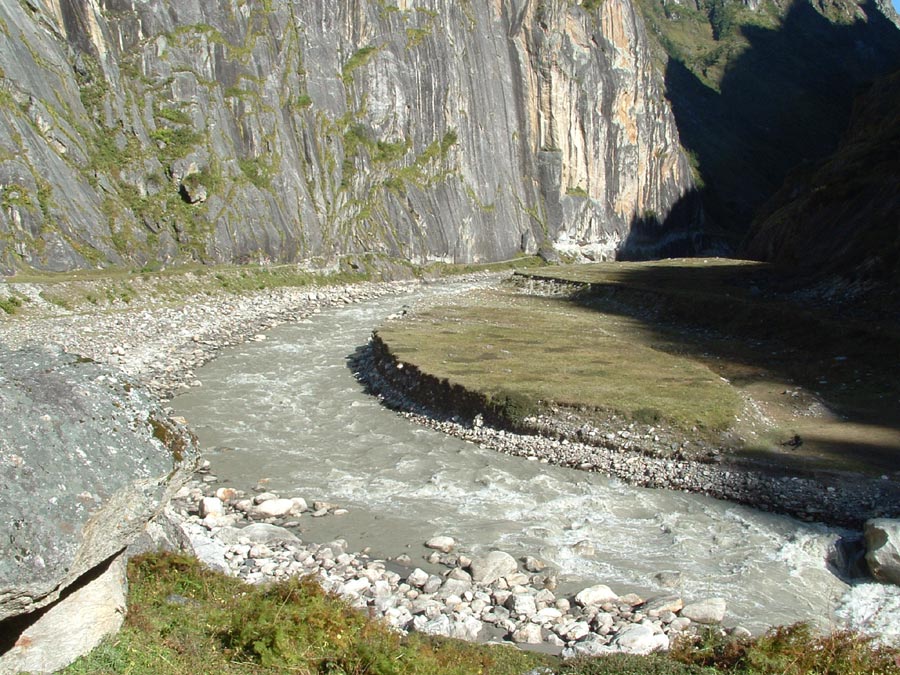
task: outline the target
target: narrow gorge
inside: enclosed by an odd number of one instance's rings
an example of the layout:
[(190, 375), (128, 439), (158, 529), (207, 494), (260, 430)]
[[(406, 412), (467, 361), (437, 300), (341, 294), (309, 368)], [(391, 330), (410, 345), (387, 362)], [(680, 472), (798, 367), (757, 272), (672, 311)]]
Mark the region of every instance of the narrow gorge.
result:
[(0, 497), (0, 673), (56, 671), (89, 651), (69, 672), (285, 672), (546, 675), (652, 672), (683, 675), (801, 675), (822, 670), (807, 658), (862, 659), (864, 672), (900, 675), (900, 421), (896, 387), (900, 338), (900, 17), (887, 0), (11, 0), (0, 3)]

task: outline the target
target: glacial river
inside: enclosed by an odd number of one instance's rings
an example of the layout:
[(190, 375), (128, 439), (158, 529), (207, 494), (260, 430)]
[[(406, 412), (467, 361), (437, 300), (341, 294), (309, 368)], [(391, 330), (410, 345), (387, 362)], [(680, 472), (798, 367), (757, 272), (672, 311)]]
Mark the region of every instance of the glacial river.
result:
[[(758, 632), (771, 625), (807, 620), (829, 627), (848, 621), (900, 641), (900, 589), (869, 583), (849, 585), (828, 570), (826, 554), (841, 531), (700, 496), (672, 491), (635, 488), (615, 479), (506, 456), (419, 426), (382, 407), (354, 378), (346, 360), (384, 318), (404, 305), (464, 291), (464, 285), (420, 287), (408, 293), (322, 312), (308, 320), (268, 331), (265, 341), (231, 347), (196, 373), (203, 385), (176, 397), (172, 406), (195, 428), (216, 476), (235, 487), (251, 490), (260, 480), (280, 494), (334, 502), (350, 509), (350, 515), (303, 519), (301, 536), (314, 541), (344, 537), (356, 550), (368, 546), (377, 557), (408, 553), (418, 565), (424, 540), (439, 533), (454, 536), (462, 549), (475, 553), (500, 548), (518, 557), (527, 554), (544, 559), (560, 570), (561, 589), (575, 590), (588, 584), (605, 583), (621, 594), (632, 590), (646, 596), (675, 592), (689, 600), (721, 595), (728, 602), (727, 622)], [(677, 572), (675, 584), (666, 589), (657, 576), (660, 572)]]

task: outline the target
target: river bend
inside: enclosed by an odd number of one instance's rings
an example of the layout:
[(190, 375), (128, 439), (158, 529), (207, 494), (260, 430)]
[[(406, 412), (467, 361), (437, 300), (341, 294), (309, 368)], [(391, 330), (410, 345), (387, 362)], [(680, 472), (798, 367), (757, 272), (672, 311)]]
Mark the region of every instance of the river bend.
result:
[[(421, 542), (436, 534), (450, 534), (472, 553), (499, 547), (517, 556), (531, 554), (549, 561), (559, 569), (564, 589), (605, 582), (618, 592), (681, 593), (687, 600), (720, 595), (728, 600), (728, 622), (759, 631), (768, 626), (806, 620), (830, 626), (850, 617), (853, 623), (899, 639), (900, 589), (873, 584), (847, 585), (827, 569), (827, 551), (842, 532), (694, 494), (637, 488), (600, 475), (509, 457), (416, 425), (386, 408), (364, 392), (347, 365), (347, 359), (385, 317), (403, 306), (466, 290), (464, 283), (417, 288), (405, 294), (324, 311), (308, 320), (272, 329), (265, 340), (229, 348), (196, 373), (203, 385), (176, 397), (172, 406), (192, 423), (216, 475), (223, 481), (246, 490), (265, 478), (268, 488), (286, 495), (337, 502), (351, 510), (350, 516), (302, 522), (308, 538), (344, 536), (355, 547), (369, 546), (375, 555), (411, 554), (416, 565)], [(674, 588), (663, 588), (656, 574), (675, 571), (681, 574)]]

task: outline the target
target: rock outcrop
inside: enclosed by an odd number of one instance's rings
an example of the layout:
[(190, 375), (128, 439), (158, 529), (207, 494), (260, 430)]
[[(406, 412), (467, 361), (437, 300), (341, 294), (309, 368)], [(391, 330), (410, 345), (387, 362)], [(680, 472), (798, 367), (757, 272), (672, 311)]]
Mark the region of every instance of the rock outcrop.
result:
[[(110, 368), (50, 347), (0, 352), (0, 493), (0, 519), (4, 529), (0, 538), (0, 640), (0, 672), (47, 671), (63, 667), (69, 658), (93, 647), (106, 632), (96, 627), (117, 628), (124, 610), (123, 552), (193, 471), (197, 450), (192, 434), (166, 417), (156, 402), (126, 377)], [(69, 621), (71, 639), (82, 625), (87, 631), (86, 642), (61, 648), (52, 628)]]
[(866, 545), (866, 553), (865, 558), (872, 576), (879, 581), (900, 585), (900, 520), (882, 518), (866, 521), (864, 534)]
[(0, 6), (5, 49), (0, 50), (0, 272), (27, 266), (55, 270), (122, 264), (136, 266), (194, 259), (203, 261), (332, 260), (348, 255), (356, 266), (390, 255), (409, 260), (483, 261), (536, 252), (542, 242), (565, 241), (569, 247), (586, 246), (593, 256), (611, 256), (627, 238), (633, 223), (652, 213), (662, 221), (694, 186), (658, 76), (654, 74), (642, 20), (629, 0), (609, 0), (589, 9), (567, 0), (504, 0), (494, 3), (430, 0), (392, 5), (379, 2), (282, 3), (219, 1), (37, 0)]

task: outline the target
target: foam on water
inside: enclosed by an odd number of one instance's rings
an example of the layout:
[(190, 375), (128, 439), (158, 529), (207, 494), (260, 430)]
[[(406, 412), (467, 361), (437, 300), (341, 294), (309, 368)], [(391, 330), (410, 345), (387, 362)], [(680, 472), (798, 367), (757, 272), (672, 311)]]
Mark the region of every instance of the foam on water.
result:
[(508, 457), (415, 425), (382, 407), (357, 384), (345, 361), (383, 318), (403, 304), (413, 303), (416, 295), (321, 312), (314, 320), (272, 330), (266, 341), (228, 350), (197, 373), (204, 384), (173, 401), (177, 411), (191, 421), (205, 448), (229, 447), (209, 455), (216, 475), (245, 489), (266, 477), (269, 487), (283, 493), (333, 501), (374, 514), (381, 522), (379, 548), (383, 554), (398, 553), (434, 534), (450, 534), (473, 553), (500, 547), (514, 555), (537, 554), (554, 564), (569, 587), (604, 582), (621, 591), (673, 592), (658, 585), (653, 576), (659, 571), (681, 571), (680, 585), (674, 590), (690, 598), (721, 596), (728, 600), (730, 620), (755, 630), (799, 620), (860, 623), (884, 621), (891, 608), (900, 609), (899, 593), (846, 585), (827, 570), (826, 554), (839, 532), (696, 495), (638, 488), (601, 476)]
[(875, 583), (860, 583), (851, 587), (840, 599), (835, 614), (837, 618), (853, 628), (869, 633), (877, 637), (879, 641), (886, 643), (900, 644), (900, 587)]

